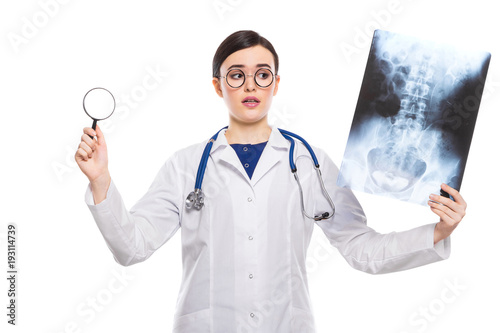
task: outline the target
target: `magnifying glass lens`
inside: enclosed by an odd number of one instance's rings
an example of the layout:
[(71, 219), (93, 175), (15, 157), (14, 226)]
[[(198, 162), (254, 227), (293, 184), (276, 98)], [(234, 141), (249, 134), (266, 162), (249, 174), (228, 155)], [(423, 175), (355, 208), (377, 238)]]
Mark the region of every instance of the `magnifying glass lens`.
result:
[[(112, 115), (114, 111), (116, 105), (115, 100), (112, 94), (107, 89), (101, 88), (93, 88), (86, 93), (83, 100), (83, 108), (87, 115), (93, 119), (92, 127), (95, 131), (96, 127), (97, 121), (106, 119)], [(94, 137), (88, 135), (92, 138)]]
[(84, 108), (88, 115), (92, 118), (96, 120), (102, 120), (107, 118), (113, 113), (115, 106), (115, 101), (112, 95), (108, 90), (101, 88), (94, 88), (87, 93), (84, 99)]

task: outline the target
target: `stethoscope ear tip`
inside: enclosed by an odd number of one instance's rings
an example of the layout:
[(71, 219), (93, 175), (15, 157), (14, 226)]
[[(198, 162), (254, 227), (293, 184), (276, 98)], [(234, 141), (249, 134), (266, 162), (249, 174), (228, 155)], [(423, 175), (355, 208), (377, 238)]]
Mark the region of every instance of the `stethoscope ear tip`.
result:
[(323, 214), (315, 216), (314, 219), (315, 221), (319, 221), (323, 220), (328, 219), (334, 215), (334, 212), (331, 214), (327, 212), (324, 212)]

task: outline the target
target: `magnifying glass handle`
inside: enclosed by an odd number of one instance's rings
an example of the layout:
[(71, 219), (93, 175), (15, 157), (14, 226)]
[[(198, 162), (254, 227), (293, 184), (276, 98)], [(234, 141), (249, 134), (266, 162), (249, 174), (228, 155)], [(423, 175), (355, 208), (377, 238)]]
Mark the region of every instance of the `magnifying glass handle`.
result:
[[(96, 128), (97, 123), (97, 119), (93, 119), (92, 129), (95, 130)], [(92, 136), (88, 134), (91, 139), (93, 140), (93, 136)]]

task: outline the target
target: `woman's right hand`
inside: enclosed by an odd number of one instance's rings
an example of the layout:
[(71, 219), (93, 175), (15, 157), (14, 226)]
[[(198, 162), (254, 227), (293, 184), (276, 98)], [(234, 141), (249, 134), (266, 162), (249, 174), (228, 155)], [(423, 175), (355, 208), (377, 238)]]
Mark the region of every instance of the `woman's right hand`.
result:
[[(89, 179), (94, 197), (95, 205), (105, 199), (105, 198), (111, 179), (108, 168), (108, 159), (107, 148), (104, 136), (98, 125), (97, 124), (95, 132), (91, 127), (84, 128), (80, 143), (77, 151), (75, 155), (75, 159), (80, 169), (87, 177)], [(93, 140), (89, 135), (94, 136)]]

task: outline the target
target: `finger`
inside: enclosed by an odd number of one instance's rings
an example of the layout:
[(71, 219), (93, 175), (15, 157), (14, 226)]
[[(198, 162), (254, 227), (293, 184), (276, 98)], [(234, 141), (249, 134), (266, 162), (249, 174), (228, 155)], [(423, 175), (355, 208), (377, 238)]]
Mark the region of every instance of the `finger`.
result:
[(446, 197), (435, 194), (431, 194), (429, 197), (431, 201), (435, 202), (439, 204), (450, 208), (455, 210), (459, 210), (459, 204), (455, 202), (451, 199)]
[(83, 149), (86, 153), (89, 159), (90, 158), (92, 157), (93, 150), (84, 142), (80, 142), (79, 147), (79, 149)]
[(431, 200), (428, 204), (433, 212), (440, 217), (441, 221), (442, 221), (448, 225), (453, 226), (458, 225), (461, 221), (465, 215), (465, 211), (460, 209), (454, 210), (449, 207), (442, 204), (437, 203)]
[(435, 201), (452, 209), (458, 212), (465, 212), (465, 206), (466, 208), (465, 202), (462, 197), (457, 193), (459, 192), (448, 186), (443, 186), (446, 184), (442, 184), (442, 186), (443, 190), (450, 190), (454, 195), (458, 194), (458, 197), (462, 202), (459, 202), (452, 200), (456, 198), (451, 199), (443, 196), (432, 194), (429, 196), (432, 201)]
[(467, 204), (463, 198), (457, 190), (453, 188), (446, 184), (441, 184), (441, 188), (452, 196), (454, 200), (447, 198), (441, 196), (431, 195), (431, 200), (436, 201), (450, 208), (459, 214), (461, 220), (465, 216)]
[(431, 208), (432, 211), (442, 218), (445, 219), (450, 222), (459, 222), (461, 219), (461, 214), (455, 211), (447, 206), (437, 203), (433, 201), (429, 201), (428, 203)]
[(450, 227), (451, 227), (455, 228), (461, 221), (461, 219), (460, 218), (456, 219), (448, 215), (443, 211), (438, 208), (435, 208), (431, 207), (431, 211), (438, 216), (439, 216), (440, 222), (441, 223)]
[(442, 211), (439, 210), (439, 209), (432, 207), (430, 208), (432, 212), (439, 216), (440, 220), (441, 221), (442, 221), (448, 225), (453, 225), (452, 219)]
[(78, 160), (88, 161), (89, 158), (88, 157), (87, 153), (84, 149), (79, 147), (76, 153), (75, 158), (78, 162)]
[(466, 206), (466, 202), (465, 201), (459, 192), (455, 189), (446, 184), (443, 184), (442, 183), (441, 188), (452, 196), (455, 201), (461, 205)]
[(95, 151), (96, 147), (96, 141), (91, 138), (88, 134), (83, 134), (81, 138), (81, 142), (82, 142), (86, 143), (88, 147), (90, 147), (92, 151)]
[(85, 135), (86, 134), (90, 136), (95, 137), (96, 135), (96, 131), (90, 127), (85, 127), (83, 131)]
[(441, 204), (439, 204), (435, 203), (431, 201), (430, 200), (429, 205), (430, 206), (432, 211), (437, 214), (440, 218), (448, 224), (453, 225), (458, 223), (462, 220), (465, 215), (465, 211), (458, 209), (455, 210)]

